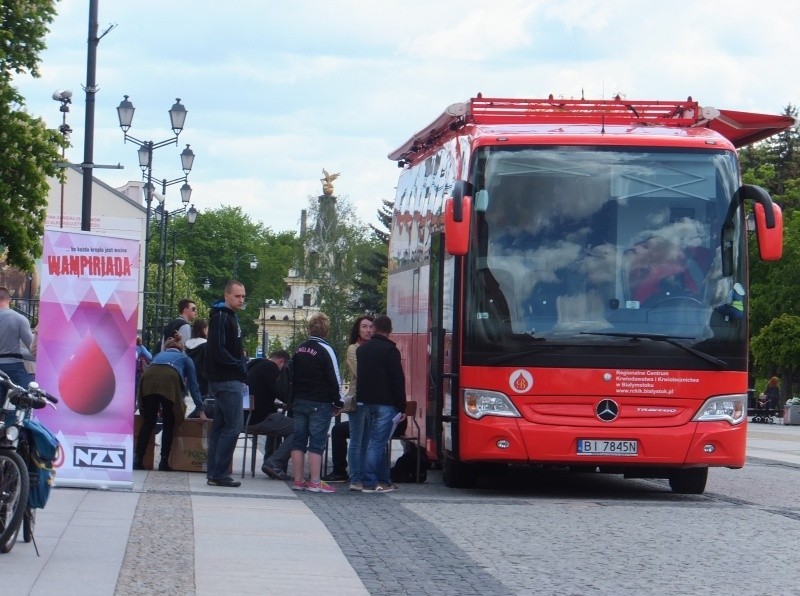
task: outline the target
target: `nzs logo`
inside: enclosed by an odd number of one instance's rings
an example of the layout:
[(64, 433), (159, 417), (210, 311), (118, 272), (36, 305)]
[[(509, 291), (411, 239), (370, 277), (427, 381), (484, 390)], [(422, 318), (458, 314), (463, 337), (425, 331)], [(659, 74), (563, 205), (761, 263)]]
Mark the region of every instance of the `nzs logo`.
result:
[(73, 465), (76, 467), (87, 467), (111, 469), (125, 469), (126, 453), (125, 449), (89, 447), (81, 446), (74, 446), (73, 459)]

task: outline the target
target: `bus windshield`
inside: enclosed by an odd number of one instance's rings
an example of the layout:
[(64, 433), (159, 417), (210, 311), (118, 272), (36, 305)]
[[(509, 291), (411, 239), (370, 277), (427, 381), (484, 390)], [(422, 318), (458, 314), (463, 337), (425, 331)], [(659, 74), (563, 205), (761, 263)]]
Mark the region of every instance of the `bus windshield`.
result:
[(695, 358), (698, 367), (710, 367), (717, 358), (743, 357), (745, 330), (744, 318), (745, 252), (741, 207), (730, 203), (738, 184), (738, 170), (733, 152), (716, 150), (525, 146), (479, 148), (473, 159), (473, 226), (465, 280), (465, 359), (485, 362), (502, 355), (553, 353), (559, 345), (590, 358), (596, 348), (629, 345), (632, 340), (667, 338), (671, 341), (640, 341), (636, 354), (644, 356), (668, 349), (685, 354), (682, 345), (709, 355), (711, 359)]

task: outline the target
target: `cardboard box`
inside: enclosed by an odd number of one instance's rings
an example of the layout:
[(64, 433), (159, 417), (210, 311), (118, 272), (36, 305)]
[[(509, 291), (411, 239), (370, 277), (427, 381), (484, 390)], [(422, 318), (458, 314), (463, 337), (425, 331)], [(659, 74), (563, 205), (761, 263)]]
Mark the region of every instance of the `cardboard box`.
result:
[[(154, 460), (155, 440), (156, 428), (151, 436), (143, 460), (143, 466), (145, 470), (153, 470)], [(142, 425), (142, 416), (138, 414), (135, 414), (134, 419), (134, 451), (136, 445), (140, 429)]]
[(205, 472), (207, 468), (208, 446), (212, 420), (204, 421), (197, 419), (186, 419), (175, 431), (169, 461), (169, 465), (175, 470), (191, 472)]

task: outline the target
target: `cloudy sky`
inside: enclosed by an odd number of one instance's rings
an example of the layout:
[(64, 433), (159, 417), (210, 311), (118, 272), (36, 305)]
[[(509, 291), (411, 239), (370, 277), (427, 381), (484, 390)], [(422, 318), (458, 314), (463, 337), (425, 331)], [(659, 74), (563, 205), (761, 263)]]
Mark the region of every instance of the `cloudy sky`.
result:
[[(192, 201), (200, 209), (234, 204), (274, 231), (297, 230), (301, 209), (321, 191), (322, 169), (342, 175), (335, 183), (336, 195), (349, 197), (363, 221), (372, 224), (383, 199), (393, 200), (398, 170), (385, 156), (453, 103), (482, 92), (485, 97), (528, 97), (609, 98), (618, 92), (630, 99), (684, 99), (690, 95), (704, 106), (779, 114), (788, 103), (800, 104), (800, 54), (796, 50), (800, 3), (763, 0), (756, 5), (742, 0), (494, 0), (360, 0), (136, 0), (99, 0), (99, 33), (116, 24), (100, 41), (97, 58), (94, 163), (125, 165), (123, 170), (96, 170), (96, 176), (115, 187), (141, 178), (135, 144), (124, 144), (115, 109), (126, 93), (137, 109), (130, 134), (140, 139), (158, 141), (171, 137), (167, 111), (178, 96), (189, 112), (179, 145), (161, 148), (154, 153), (154, 176), (171, 180), (181, 175), (179, 153), (188, 142), (197, 156), (190, 178)], [(28, 110), (55, 128), (62, 123), (58, 104), (50, 98), (57, 88), (75, 92), (68, 121), (74, 131), (68, 157), (78, 164), (83, 158), (88, 11), (89, 0), (61, 0), (42, 58), (41, 79), (19, 78), (15, 82), (26, 98)], [(177, 186), (167, 189), (168, 207), (180, 207)]]

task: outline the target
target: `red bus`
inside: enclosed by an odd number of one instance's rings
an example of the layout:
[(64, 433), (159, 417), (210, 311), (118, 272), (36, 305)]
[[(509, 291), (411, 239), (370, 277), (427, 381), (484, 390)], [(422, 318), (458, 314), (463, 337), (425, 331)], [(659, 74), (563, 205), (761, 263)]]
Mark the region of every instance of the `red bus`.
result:
[(397, 188), (389, 249), (388, 310), (404, 360), (409, 399), (416, 401), (427, 455), (441, 464), (446, 486), (467, 487), (485, 470), (510, 464), (563, 466), (643, 478), (668, 478), (673, 492), (702, 494), (710, 466), (741, 468), (745, 461), (748, 373), (747, 214), (751, 212), (762, 260), (778, 260), (782, 249), (782, 212), (761, 187), (742, 185), (736, 148), (768, 137), (795, 124), (793, 118), (704, 108), (692, 100), (674, 101), (489, 99), (480, 96), (448, 107), (441, 116), (388, 156), (402, 168)]

